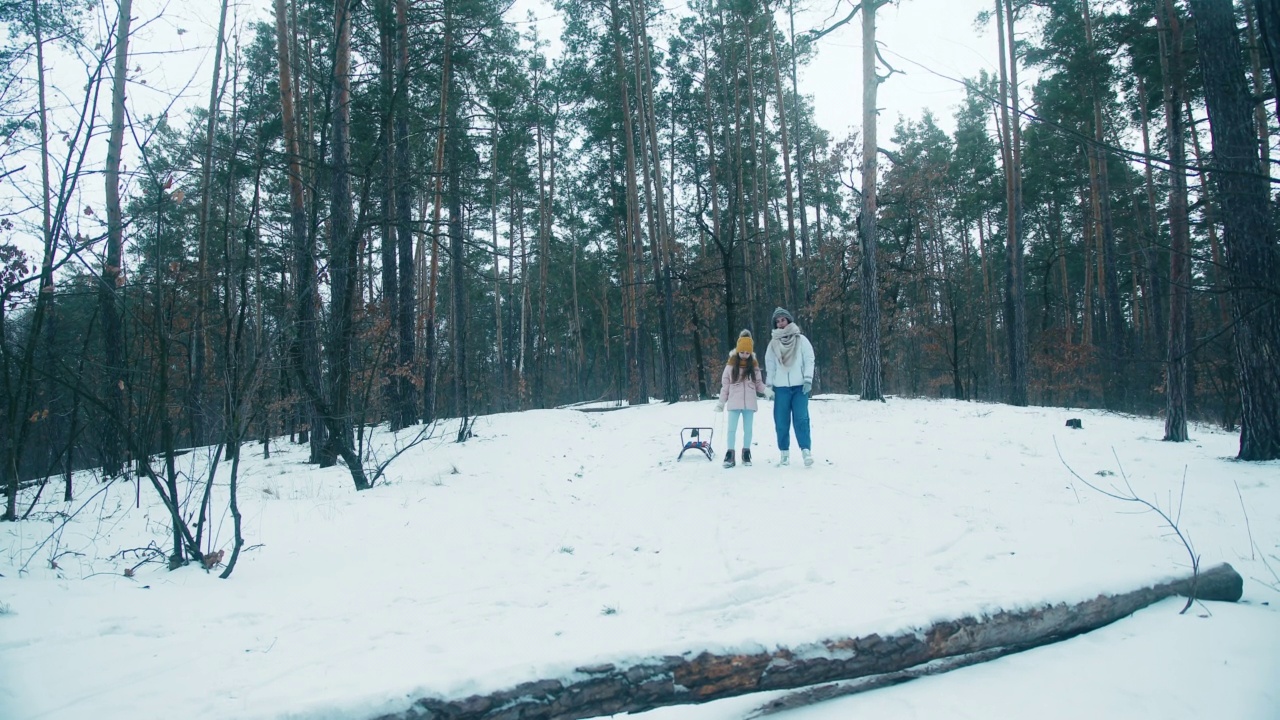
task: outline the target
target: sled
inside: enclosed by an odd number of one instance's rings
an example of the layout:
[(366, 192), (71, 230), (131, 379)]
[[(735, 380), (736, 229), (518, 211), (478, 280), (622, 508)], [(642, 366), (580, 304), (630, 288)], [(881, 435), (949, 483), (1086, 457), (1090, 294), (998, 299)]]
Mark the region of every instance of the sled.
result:
[(714, 434), (714, 429), (709, 427), (686, 427), (681, 430), (682, 449), (676, 460), (679, 461), (687, 451), (694, 450), (703, 453), (708, 461), (713, 461), (712, 438)]

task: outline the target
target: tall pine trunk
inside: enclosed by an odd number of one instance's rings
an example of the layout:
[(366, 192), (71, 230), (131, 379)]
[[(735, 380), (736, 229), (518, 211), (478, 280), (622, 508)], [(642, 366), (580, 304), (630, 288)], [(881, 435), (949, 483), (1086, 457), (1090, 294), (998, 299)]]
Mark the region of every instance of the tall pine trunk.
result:
[[(275, 0), (278, 66), (282, 113), (281, 117), (287, 157), (287, 173), (290, 196), (290, 236), (293, 258), (293, 294), (295, 325), (294, 347), (290, 354), (297, 365), (296, 372), (314, 390), (320, 388), (320, 357), (316, 307), (317, 299), (315, 250), (307, 228), (301, 158), (298, 136), (298, 119), (295, 112), (296, 83), (293, 76), (293, 58), (291, 54), (290, 31), (284, 0)], [(302, 393), (300, 414), (310, 428), (306, 433), (310, 446), (309, 463), (320, 463), (326, 435), (320, 410), (307, 393)]]
[(767, 29), (776, 98), (783, 161), (787, 223), (787, 254), (788, 286), (792, 292), (788, 300), (790, 307), (798, 307), (801, 300), (807, 298), (807, 293), (800, 292), (797, 262), (797, 239), (795, 225), (796, 209), (795, 205), (790, 143), (788, 135), (788, 127), (776, 38), (776, 29), (772, 12), (766, 4), (766, 14), (768, 18)]
[(862, 121), (863, 129), (862, 185), (862, 201), (860, 215), (862, 329), (861, 400), (884, 400), (881, 384), (880, 314), (877, 268), (877, 112), (876, 108), (879, 79), (876, 70), (876, 10), (885, 0), (868, 0), (862, 5), (863, 75)]
[(1164, 300), (1167, 294), (1161, 262), (1160, 226), (1157, 216), (1158, 207), (1151, 161), (1150, 123), (1147, 108), (1146, 84), (1139, 76), (1138, 83), (1144, 158), (1144, 183), (1148, 207), (1149, 240), (1143, 250), (1147, 282), (1144, 293), (1147, 304), (1148, 327), (1153, 345), (1167, 344), (1166, 318)]
[(333, 74), (332, 140), (331, 249), (329, 269), (331, 293), (328, 350), (329, 375), (327, 385), (328, 396), (326, 417), (330, 446), (321, 466), (334, 464), (336, 455), (343, 456), (357, 490), (367, 489), (369, 485), (360, 460), (354, 449), (350, 398), (352, 365), (351, 352), (355, 298), (360, 289), (358, 282), (358, 238), (353, 228), (350, 180), (350, 57), (352, 0), (335, 0), (335, 58)]
[[(1127, 348), (1124, 318), (1121, 311), (1115, 236), (1107, 152), (1105, 148), (1105, 131), (1103, 111), (1103, 86), (1095, 79), (1091, 86), (1094, 132), (1094, 141), (1091, 147), (1094, 191), (1097, 203), (1102, 281), (1099, 286), (1105, 297), (1104, 309), (1106, 317), (1106, 345), (1109, 358), (1105, 371), (1106, 402), (1112, 409), (1124, 406), (1123, 396), (1126, 390), (1122, 378), (1123, 364)], [(1096, 53), (1093, 32), (1093, 20), (1090, 8), (1090, 0), (1083, 0), (1082, 4), (1086, 41), (1089, 53)], [(1013, 52), (1013, 22), (1011, 14), (1009, 21), (1010, 39), (1010, 57), (1013, 70), (1013, 92), (1016, 97), (1016, 57)]]
[(1170, 274), (1170, 300), (1166, 371), (1166, 412), (1164, 441), (1180, 442), (1187, 441), (1188, 345), (1187, 335), (1190, 311), (1190, 238), (1185, 163), (1185, 127), (1182, 119), (1181, 106), (1184, 89), (1184, 69), (1182, 57), (1182, 25), (1173, 0), (1163, 0), (1157, 28), (1160, 35), (1166, 123), (1170, 165), (1169, 182)]
[(462, 207), (461, 167), (463, 122), (456, 104), (448, 123), (447, 163), (448, 167), (448, 223), (451, 299), (450, 306), (450, 325), (453, 360), (453, 413), (461, 422), (457, 441), (464, 441), (469, 433), (468, 418), (471, 412), (469, 400), (469, 380), (467, 350), (467, 333), (469, 322), (466, 309), (466, 259)]
[(1000, 57), (1001, 115), (1006, 187), (1007, 225), (1005, 317), (1009, 351), (1009, 404), (1024, 407), (1028, 402), (1028, 355), (1025, 310), (1025, 288), (1022, 231), (1022, 212), (1020, 150), (1021, 143), (1016, 74), (1017, 54), (1013, 43), (1014, 33), (1011, 0), (996, 0), (996, 12)]
[(623, 41), (617, 0), (610, 0), (609, 6), (614, 50), (615, 74), (618, 83), (621, 106), (625, 153), (625, 182), (626, 188), (624, 229), (620, 238), (625, 244), (624, 256), (626, 285), (623, 290), (624, 295), (629, 296), (630, 318), (625, 322), (628, 399), (631, 404), (647, 404), (646, 385), (640, 338), (641, 316), (639, 287), (642, 281), (642, 265), (638, 251), (640, 246), (639, 195), (637, 184), (637, 165), (632, 124), (630, 93), (627, 83), (622, 45)]
[(416, 416), (415, 392), (411, 376), (415, 347), (414, 327), (417, 304), (415, 285), (412, 209), (414, 189), (409, 133), (409, 45), (408, 0), (396, 0), (396, 66), (397, 100), (393, 111), (395, 115), (395, 203), (397, 230), (398, 288), (397, 355), (399, 392), (397, 413), (399, 417), (398, 425), (402, 427), (413, 424)]
[(396, 111), (402, 102), (398, 96), (403, 80), (397, 71), (397, 30), (395, 0), (379, 0), (377, 8), (379, 35), (379, 83), (382, 117), (380, 157), (381, 161), (380, 244), (381, 299), (380, 309), (387, 324), (386, 378), (381, 386), (385, 409), (383, 414), (389, 421), (389, 426), (394, 430), (402, 427), (401, 398), (402, 385), (398, 374), (400, 333), (399, 326), (400, 318), (398, 256), (401, 227), (399, 209), (400, 167), (397, 162), (397, 122), (401, 113)]
[(1235, 331), (1235, 347), (1242, 406), (1239, 460), (1272, 460), (1280, 458), (1280, 340), (1280, 251), (1271, 219), (1268, 178), (1257, 171), (1260, 163), (1250, 93), (1246, 83), (1242, 52), (1231, 4), (1212, 0), (1191, 0), (1200, 63), (1205, 80), (1206, 100), (1213, 143), (1214, 165), (1212, 171), (1223, 213), (1224, 247), (1229, 275)]
[(672, 244), (674, 228), (668, 221), (666, 210), (667, 198), (664, 189), (652, 75), (652, 53), (645, 12), (638, 0), (630, 0), (634, 28), (636, 60), (639, 78), (638, 94), (648, 140), (649, 160), (653, 181), (653, 212), (656, 217), (656, 236), (652, 238), (651, 246), (654, 257), (654, 277), (660, 304), (660, 332), (664, 378), (663, 397), (667, 403), (677, 402), (679, 397), (675, 358), (675, 334)]

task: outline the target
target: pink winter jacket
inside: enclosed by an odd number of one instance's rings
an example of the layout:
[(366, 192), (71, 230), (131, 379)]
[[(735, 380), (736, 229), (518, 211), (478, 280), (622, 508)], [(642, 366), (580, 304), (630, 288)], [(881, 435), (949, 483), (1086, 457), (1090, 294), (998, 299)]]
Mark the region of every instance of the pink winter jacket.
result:
[(740, 371), (740, 376), (736, 384), (732, 380), (733, 366), (726, 364), (723, 371), (719, 399), (728, 410), (748, 410), (753, 412), (757, 410), (757, 392), (763, 394), (767, 393), (767, 387), (763, 381), (760, 367), (757, 361), (754, 371), (750, 376)]

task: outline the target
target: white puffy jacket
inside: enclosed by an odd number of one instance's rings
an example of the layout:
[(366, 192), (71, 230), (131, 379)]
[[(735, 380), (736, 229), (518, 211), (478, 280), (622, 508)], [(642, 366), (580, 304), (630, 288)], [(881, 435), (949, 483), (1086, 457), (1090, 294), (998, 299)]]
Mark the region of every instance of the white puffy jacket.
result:
[(798, 351), (798, 356), (789, 368), (782, 366), (774, 351), (774, 345), (770, 341), (766, 354), (765, 361), (768, 384), (773, 387), (789, 387), (802, 386), (805, 382), (812, 383), (815, 366), (814, 352), (811, 343), (804, 335), (800, 335), (797, 340), (800, 344)]

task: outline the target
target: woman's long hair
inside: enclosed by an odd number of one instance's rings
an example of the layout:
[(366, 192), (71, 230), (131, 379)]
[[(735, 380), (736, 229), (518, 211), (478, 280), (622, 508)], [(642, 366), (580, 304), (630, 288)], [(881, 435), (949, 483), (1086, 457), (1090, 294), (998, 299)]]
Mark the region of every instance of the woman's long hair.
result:
[(753, 377), (756, 369), (756, 357), (753, 352), (750, 357), (744, 360), (735, 349), (731, 353), (727, 364), (732, 368), (731, 378), (734, 383), (738, 382), (741, 376), (739, 371), (745, 371), (746, 377)]

